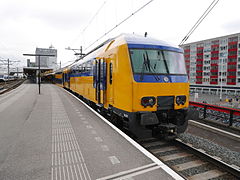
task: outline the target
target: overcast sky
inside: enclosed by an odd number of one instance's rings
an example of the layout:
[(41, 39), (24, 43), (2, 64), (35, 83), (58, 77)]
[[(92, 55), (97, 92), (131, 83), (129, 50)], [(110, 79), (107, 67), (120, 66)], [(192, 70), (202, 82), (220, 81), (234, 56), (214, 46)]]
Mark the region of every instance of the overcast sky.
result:
[[(26, 58), (21, 54), (26, 53), (35, 53), (36, 47), (43, 48), (47, 48), (52, 44), (58, 51), (58, 62), (61, 61), (65, 65), (75, 58), (72, 51), (65, 50), (65, 47), (78, 48), (82, 45), (85, 52), (89, 51), (101, 42), (110, 37), (113, 37), (121, 33), (130, 33), (143, 34), (148, 31), (148, 35), (162, 40), (169, 41), (175, 44), (179, 44), (183, 38), (210, 4), (214, 0), (155, 0), (123, 24), (108, 35), (86, 50), (89, 45), (118, 23), (150, 0), (43, 0), (39, 1), (33, 0), (0, 0), (0, 58), (9, 58), (13, 60), (21, 60), (22, 64), (26, 65)], [(240, 17), (239, 13), (240, 5), (240, 0), (221, 0), (192, 35), (186, 43), (197, 41), (240, 32)], [(96, 12), (101, 8), (97, 16)]]

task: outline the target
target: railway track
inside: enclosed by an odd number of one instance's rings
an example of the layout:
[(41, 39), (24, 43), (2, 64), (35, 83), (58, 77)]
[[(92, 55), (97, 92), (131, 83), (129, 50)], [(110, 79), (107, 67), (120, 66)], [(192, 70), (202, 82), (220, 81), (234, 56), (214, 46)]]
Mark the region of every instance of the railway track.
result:
[(180, 139), (177, 139), (172, 141), (168, 141), (160, 140), (156, 138), (152, 138), (148, 139), (144, 139), (137, 142), (140, 144), (158, 158), (186, 179), (197, 180), (203, 180), (210, 179), (214, 180), (223, 179), (238, 179), (240, 176), (240, 171), (239, 167), (232, 166), (225, 163), (216, 157), (212, 157), (207, 154), (203, 150), (194, 148), (191, 144), (187, 144), (183, 143)]
[[(209, 155), (203, 150), (194, 148), (193, 145), (184, 143), (180, 139), (176, 139), (171, 141), (168, 141), (153, 137), (148, 139), (134, 140), (137, 142), (143, 147), (150, 152), (156, 157), (166, 164), (172, 169), (174, 170), (184, 178), (194, 180), (205, 180), (209, 179), (214, 180), (225, 180), (227, 179), (232, 180), (239, 179), (240, 175), (240, 168), (236, 166), (227, 164), (217, 157), (213, 157)], [(95, 113), (101, 114), (98, 110), (94, 109)], [(123, 131), (131, 136), (131, 133), (124, 130)], [(109, 120), (108, 116), (104, 116), (105, 118)], [(77, 98), (82, 99), (80, 98), (75, 95)]]
[(4, 82), (0, 82), (0, 94), (2, 94), (11, 90), (15, 88), (24, 82), (24, 81), (22, 78), (21, 80), (17, 80)]

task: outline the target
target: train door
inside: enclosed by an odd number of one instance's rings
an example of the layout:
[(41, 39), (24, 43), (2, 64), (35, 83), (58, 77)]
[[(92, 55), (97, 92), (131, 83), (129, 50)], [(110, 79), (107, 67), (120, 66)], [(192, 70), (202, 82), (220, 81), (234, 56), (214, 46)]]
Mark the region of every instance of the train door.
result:
[(95, 99), (99, 105), (104, 105), (106, 100), (106, 95), (107, 73), (107, 65), (105, 60), (103, 59), (96, 59), (95, 61), (94, 68), (93, 77), (94, 75), (94, 80), (93, 85), (95, 89)]
[(67, 88), (71, 89), (70, 88), (70, 71), (68, 71), (66, 75), (67, 83)]
[(114, 101), (113, 96), (114, 98), (113, 93), (113, 59), (114, 59), (113, 55), (111, 56), (109, 56), (108, 63), (109, 61), (108, 66), (108, 76), (107, 80), (108, 78), (107, 82), (108, 80), (107, 87), (107, 102), (112, 105), (113, 105)]

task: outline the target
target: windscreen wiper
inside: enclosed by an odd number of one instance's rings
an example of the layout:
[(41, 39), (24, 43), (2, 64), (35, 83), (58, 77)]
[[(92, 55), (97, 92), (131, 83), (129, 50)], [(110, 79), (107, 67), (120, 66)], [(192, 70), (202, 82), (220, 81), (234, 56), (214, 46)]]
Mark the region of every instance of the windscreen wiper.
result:
[(143, 81), (144, 73), (144, 68), (148, 67), (147, 66), (147, 64), (145, 54), (143, 54), (143, 58), (142, 71), (141, 72), (140, 81)]
[(144, 73), (144, 68), (148, 69), (149, 72), (152, 73), (156, 81), (159, 81), (160, 79), (157, 75), (153, 74), (156, 73), (154, 69), (151, 65), (148, 55), (147, 51), (144, 52), (147, 54), (143, 54), (143, 59), (144, 59), (141, 73), (140, 80), (143, 81)]
[(169, 69), (166, 61), (165, 56), (163, 52), (164, 51), (161, 51), (164, 63), (164, 64), (166, 68), (167, 74), (169, 74)]

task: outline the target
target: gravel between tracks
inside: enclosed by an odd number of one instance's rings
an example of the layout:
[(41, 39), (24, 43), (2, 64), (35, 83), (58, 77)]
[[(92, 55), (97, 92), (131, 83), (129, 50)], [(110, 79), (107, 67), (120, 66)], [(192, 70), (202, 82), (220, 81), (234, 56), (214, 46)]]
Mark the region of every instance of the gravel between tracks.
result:
[(209, 155), (216, 156), (222, 158), (222, 162), (223, 161), (229, 164), (234, 164), (240, 167), (240, 152), (232, 151), (227, 148), (220, 146), (206, 139), (201, 138), (188, 133), (184, 133), (184, 134), (179, 135), (179, 137), (183, 142), (192, 144), (195, 148), (202, 149), (206, 151)]

